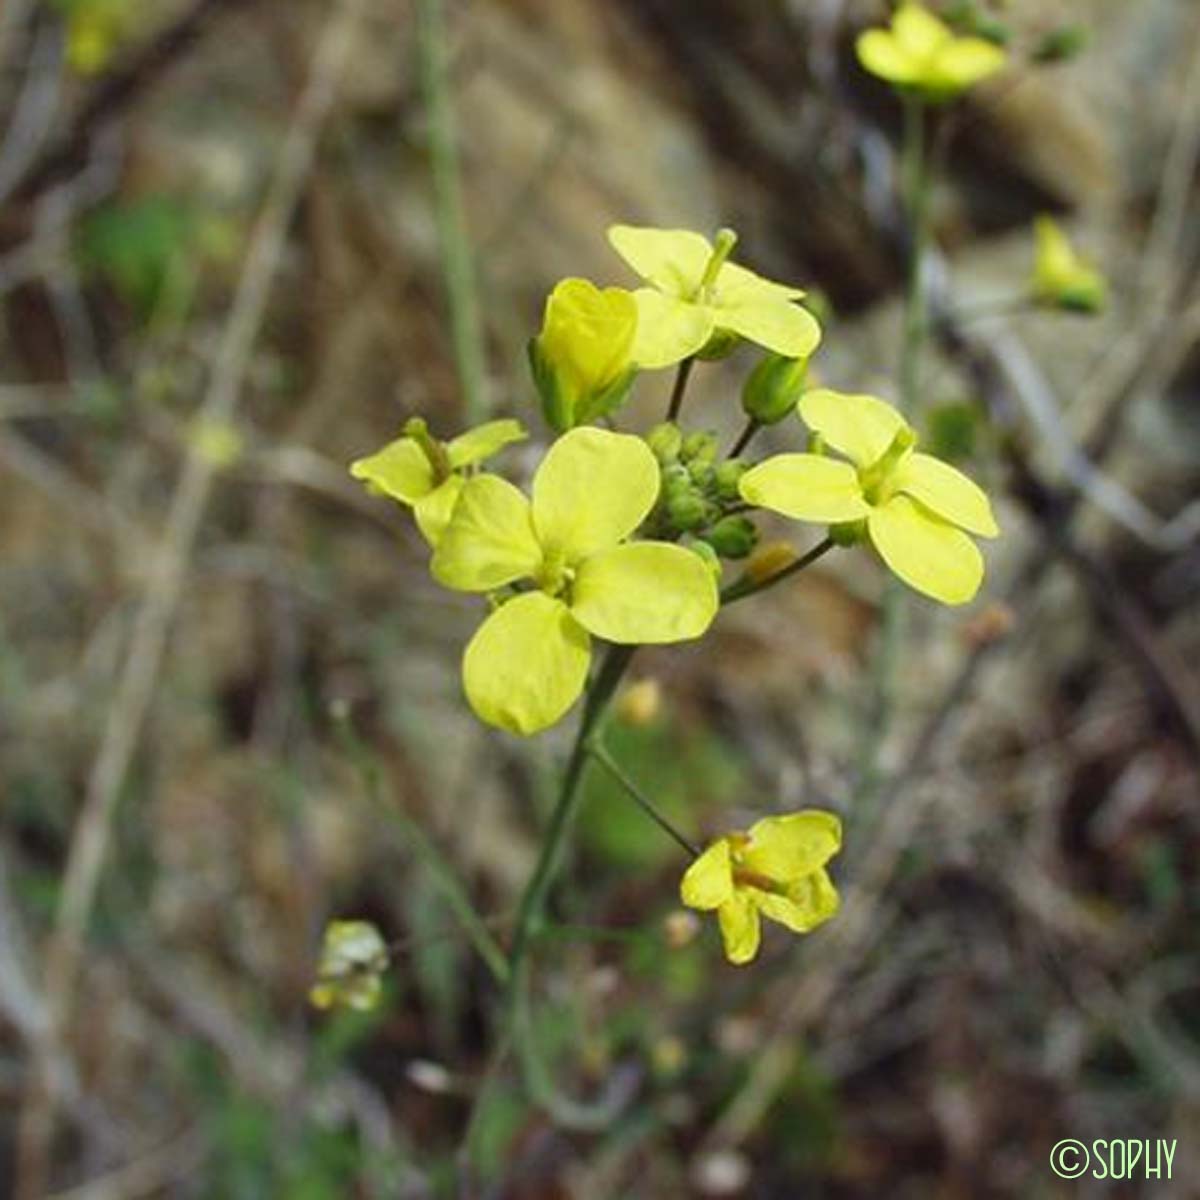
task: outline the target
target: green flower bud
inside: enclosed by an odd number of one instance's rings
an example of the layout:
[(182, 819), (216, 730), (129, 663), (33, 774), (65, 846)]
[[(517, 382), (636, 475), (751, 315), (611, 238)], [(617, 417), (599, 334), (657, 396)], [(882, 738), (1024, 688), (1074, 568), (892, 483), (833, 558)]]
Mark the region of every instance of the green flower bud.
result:
[(792, 413), (804, 390), (807, 374), (807, 359), (792, 359), (770, 353), (759, 362), (747, 379), (742, 392), (742, 407), (748, 416), (764, 425), (777, 424)]
[(708, 521), (709, 507), (703, 497), (693, 490), (689, 489), (669, 494), (666, 499), (666, 510), (669, 521), (676, 530), (684, 532), (700, 528)]
[(740, 559), (749, 556), (756, 548), (759, 538), (759, 532), (752, 520), (745, 516), (737, 515), (724, 517), (708, 532), (705, 539), (718, 555), (732, 559)]
[(739, 499), (739, 481), (748, 468), (748, 464), (739, 459), (730, 459), (718, 466), (715, 471), (715, 484), (718, 497), (725, 501), (735, 501)]
[(646, 435), (645, 440), (660, 463), (664, 465), (675, 462), (678, 458), (683, 444), (683, 436), (678, 426), (672, 422), (662, 422), (651, 429)]
[(698, 460), (689, 464), (688, 469), (690, 477), (696, 487), (703, 491), (707, 491), (715, 484), (715, 467), (710, 461)]
[(689, 435), (684, 439), (680, 457), (686, 463), (690, 464), (698, 462), (711, 463), (715, 460), (718, 450), (717, 436), (710, 432), (696, 432)]

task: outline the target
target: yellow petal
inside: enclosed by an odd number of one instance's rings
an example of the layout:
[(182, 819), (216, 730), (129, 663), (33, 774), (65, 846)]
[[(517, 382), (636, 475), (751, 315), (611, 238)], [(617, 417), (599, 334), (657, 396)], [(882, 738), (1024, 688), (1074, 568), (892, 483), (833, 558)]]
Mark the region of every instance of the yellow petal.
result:
[(766, 298), (756, 298), (733, 306), (722, 303), (714, 308), (714, 317), (718, 327), (730, 330), (755, 343), (787, 358), (805, 358), (813, 353), (821, 339), (821, 330), (815, 318), (806, 310), (787, 300)]
[(755, 903), (744, 890), (737, 890), (717, 911), (725, 952), (730, 962), (739, 965), (749, 962), (756, 956), (759, 947), (761, 934), (759, 912)]
[(465, 432), (448, 443), (446, 449), (450, 464), (454, 469), (470, 465), (492, 456), (506, 445), (526, 439), (528, 434), (519, 421), (508, 419), (500, 419), (479, 426)]
[(453, 473), (445, 481), (414, 504), (414, 515), (419, 529), (429, 545), (436, 549), (449, 523), (465, 482), (462, 476)]
[(900, 46), (896, 39), (890, 32), (880, 29), (871, 29), (861, 34), (856, 43), (857, 56), (861, 65), (870, 73), (892, 84), (911, 85), (917, 77), (917, 67), (911, 55)]
[(638, 309), (638, 325), (632, 352), (633, 361), (642, 368), (657, 369), (673, 365), (695, 353), (708, 341), (715, 327), (713, 312), (706, 306), (675, 298), (653, 289), (638, 289), (634, 294)]
[(613, 547), (587, 558), (578, 569), (572, 592), (571, 611), (578, 621), (594, 635), (622, 644), (662, 644), (694, 639), (704, 634), (720, 606), (716, 583), (711, 570), (697, 554), (681, 546), (658, 542), (637, 542)]
[(405, 437), (395, 440), (373, 455), (354, 461), (349, 468), (352, 476), (371, 485), (390, 497), (410, 505), (431, 491), (435, 485), (433, 469), (424, 453), (413, 439)]
[(955, 468), (930, 455), (914, 452), (897, 468), (890, 481), (894, 489), (912, 496), (945, 520), (979, 536), (996, 537), (999, 533), (988, 498), (979, 486)]
[(898, 412), (883, 401), (871, 395), (842, 393), (827, 389), (813, 389), (802, 396), (798, 406), (801, 417), (812, 430), (822, 436), (828, 446), (846, 455), (859, 467), (870, 466), (887, 450), (896, 435), (906, 424)]
[(937, 53), (933, 63), (939, 86), (959, 92), (968, 88), (1003, 69), (1007, 61), (1007, 54), (1002, 48), (982, 38), (964, 37), (954, 39)]
[(804, 296), (804, 290), (766, 279), (736, 263), (726, 261), (719, 269), (713, 288), (713, 293), (718, 304), (735, 306), (755, 300), (795, 300)]
[(827, 872), (823, 869), (818, 869), (790, 887), (786, 895), (756, 892), (755, 897), (762, 914), (797, 933), (807, 933), (836, 914), (839, 907), (839, 896)]
[(712, 246), (706, 238), (692, 231), (615, 225), (608, 230), (608, 240), (615, 250), (637, 274), (671, 296), (691, 297), (700, 285), (707, 265), (712, 255)]
[(551, 446), (533, 478), (533, 521), (539, 539), (549, 554), (561, 554), (572, 564), (598, 551), (616, 544), (633, 532), (651, 510), (657, 498), (660, 484), (658, 462), (642, 438), (583, 426), (566, 433)]
[(573, 389), (593, 393), (605, 390), (628, 370), (638, 322), (638, 307), (632, 293), (618, 288), (599, 289), (588, 280), (572, 278), (561, 281), (548, 298), (540, 341), (541, 352), (554, 370), (562, 375), (567, 386)]
[(727, 839), (721, 838), (708, 847), (688, 868), (681, 881), (680, 896), (684, 905), (699, 910), (709, 910), (717, 908), (724, 904), (732, 897), (734, 890), (729, 844)]
[(530, 592), (506, 602), (484, 621), (466, 648), (463, 661), (463, 688), (476, 715), (486, 723), (526, 737), (554, 724), (569, 710), (583, 690), (591, 657), (588, 634), (574, 620), (563, 603), (541, 592)]
[(982, 580), (984, 569), (982, 556), (970, 537), (909, 498), (898, 494), (883, 505), (873, 509), (868, 520), (868, 529), (872, 542), (889, 568), (910, 587), (948, 605), (964, 604), (975, 596)]
[(864, 499), (856, 471), (848, 463), (810, 454), (794, 453), (774, 456), (747, 471), (739, 480), (739, 493), (747, 503), (769, 509), (794, 519), (825, 523), (860, 520), (868, 515), (870, 508)]
[(782, 884), (789, 885), (825, 865), (841, 847), (841, 822), (835, 814), (822, 810), (803, 810), (795, 813), (761, 819), (748, 832), (751, 842), (740, 852), (739, 863), (755, 873)]
[(465, 482), (449, 525), (440, 538), (431, 563), (431, 574), (444, 586), (457, 590), (483, 592), (535, 574), (542, 562), (542, 551), (533, 529), (529, 502), (517, 488), (497, 476), (484, 474)]
[(914, 3), (904, 3), (892, 17), (892, 31), (901, 50), (915, 60), (927, 60), (953, 40), (954, 36), (949, 27), (922, 5)]

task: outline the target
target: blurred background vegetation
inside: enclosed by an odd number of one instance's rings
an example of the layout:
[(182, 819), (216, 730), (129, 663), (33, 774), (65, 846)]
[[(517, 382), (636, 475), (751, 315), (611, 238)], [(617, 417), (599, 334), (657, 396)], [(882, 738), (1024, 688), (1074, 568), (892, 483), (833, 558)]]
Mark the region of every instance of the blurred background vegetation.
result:
[[(867, 555), (848, 556), (723, 617), (706, 643), (639, 658), (660, 702), (625, 704), (613, 742), (628, 767), (693, 837), (813, 803), (847, 818), (840, 918), (804, 941), (771, 936), (756, 967), (737, 970), (676, 911), (679, 852), (597, 774), (538, 960), (538, 1032), (564, 1091), (611, 1105), (599, 1128), (578, 1132), (531, 1104), (511, 1063), (490, 1059), (498, 998), (410, 837), (415, 821), (453, 862), (501, 939), (531, 865), (563, 746), (560, 734), (523, 743), (480, 727), (459, 697), (458, 656), (476, 613), (428, 580), (425, 548), (401, 511), (364, 494), (344, 470), (420, 412), (444, 435), (483, 412), (537, 421), (523, 354), (550, 286), (566, 273), (631, 285), (602, 234), (612, 221), (741, 231), (741, 261), (818, 293), (828, 312), (819, 372), (834, 387), (890, 391), (898, 357), (904, 230), (895, 191), (899, 105), (853, 62), (854, 33), (887, 14), (876, 0), (330, 0), (4, 0), (0, 22), (0, 1184), (20, 1196), (201, 1198), (1075, 1196), (1046, 1160), (1060, 1138), (1178, 1137), (1173, 1183), (1134, 1182), (1105, 1194), (1194, 1195), (1200, 1172), (1200, 619), (1200, 352), (1200, 14), (1193, 0), (946, 0), (942, 13), (1008, 40), (1018, 66), (939, 123), (935, 219), (946, 320), (925, 375), (925, 433), (991, 488), (1002, 518), (983, 599), (964, 612), (913, 606), (890, 710), (868, 703), (882, 573)], [(315, 1015), (305, 1001), (323, 923), (333, 914), (371, 918), (399, 948), (383, 1005), (371, 1015)], [(1111, 278), (1113, 303), (1100, 318), (1000, 311), (1029, 276), (1033, 216), (1054, 211)], [(747, 352), (696, 373), (690, 405), (725, 438), (735, 433)], [(661, 416), (670, 380), (646, 377), (629, 413), (643, 427)], [(862, 788), (864, 743), (881, 739), (880, 779)]]

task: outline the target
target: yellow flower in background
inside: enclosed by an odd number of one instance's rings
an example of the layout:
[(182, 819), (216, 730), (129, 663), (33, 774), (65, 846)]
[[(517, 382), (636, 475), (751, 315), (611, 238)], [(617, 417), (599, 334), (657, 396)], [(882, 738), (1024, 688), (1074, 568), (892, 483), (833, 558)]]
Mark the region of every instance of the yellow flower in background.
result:
[(57, 6), (66, 14), (66, 60), (71, 69), (79, 75), (95, 75), (104, 72), (120, 51), (139, 14), (140, 0), (58, 0)]
[(446, 443), (432, 438), (423, 419), (415, 418), (407, 422), (403, 435), (376, 453), (351, 463), (350, 473), (376, 491), (413, 508), (418, 527), (428, 543), (435, 548), (447, 524), (466, 479), (468, 469), (490, 457), (509, 444), (526, 439), (527, 433), (518, 421), (506, 419), (485, 423)]
[(975, 597), (984, 574), (983, 558), (968, 533), (991, 538), (999, 534), (986, 494), (964, 474), (938, 459), (914, 450), (918, 437), (895, 409), (875, 397), (817, 389), (804, 394), (799, 403), (799, 414), (823, 443), (849, 458), (850, 463), (813, 453), (782, 454), (765, 460), (741, 476), (740, 489), (743, 500), (795, 519), (846, 527), (865, 522), (865, 531), (888, 567), (909, 586), (948, 605), (962, 604)]
[(381, 974), (387, 969), (389, 958), (387, 946), (377, 929), (370, 922), (359, 920), (331, 921), (325, 931), (316, 982), (309, 992), (310, 1002), (318, 1008), (346, 1007), (365, 1012), (375, 1007), (382, 992)]
[(632, 354), (637, 365), (651, 369), (669, 366), (701, 351), (715, 334), (734, 334), (789, 358), (806, 358), (816, 349), (821, 335), (817, 320), (794, 302), (805, 294), (801, 290), (771, 282), (728, 260), (737, 236), (729, 230), (721, 230), (714, 245), (696, 232), (615, 225), (608, 230), (608, 240), (629, 266), (650, 285), (634, 292), (640, 317)]
[(1051, 217), (1042, 215), (1035, 222), (1035, 256), (1032, 285), (1033, 296), (1039, 304), (1082, 313), (1096, 313), (1102, 309), (1106, 301), (1107, 288), (1104, 276), (1077, 255), (1063, 231)]
[(920, 4), (906, 2), (893, 14), (890, 29), (871, 29), (860, 34), (856, 45), (859, 61), (866, 70), (896, 87), (916, 92), (931, 103), (947, 102), (1003, 68), (1007, 61), (1007, 53), (994, 43), (978, 37), (959, 37), (940, 19)]
[(636, 371), (630, 358), (638, 324), (638, 306), (631, 292), (617, 288), (600, 289), (586, 279), (570, 278), (560, 282), (547, 299), (542, 331), (530, 344), (530, 360), (547, 423), (559, 433), (612, 412), (625, 399)]
[(734, 964), (746, 964), (756, 956), (761, 939), (760, 916), (765, 916), (798, 933), (807, 933), (835, 915), (840, 901), (825, 866), (841, 847), (841, 822), (835, 814), (820, 810), (803, 810), (796, 813), (759, 820), (746, 833), (731, 833), (714, 842), (693, 862), (681, 880), (681, 899), (686, 906), (703, 911), (716, 910), (727, 958)]
[(493, 475), (480, 475), (464, 483), (453, 517), (434, 554), (431, 569), (436, 580), (453, 589), (484, 593), (527, 579), (536, 586), (502, 602), (477, 630), (463, 656), (463, 684), (470, 706), (483, 721), (521, 735), (533, 734), (557, 722), (575, 702), (585, 685), (591, 655), (590, 635), (623, 644), (670, 643), (703, 635), (718, 609), (717, 586), (709, 569), (695, 553), (678, 545), (652, 541), (626, 542), (652, 509), (660, 491), (659, 465), (642, 439), (594, 428), (578, 428), (553, 443), (532, 480), (532, 503), (517, 487)]

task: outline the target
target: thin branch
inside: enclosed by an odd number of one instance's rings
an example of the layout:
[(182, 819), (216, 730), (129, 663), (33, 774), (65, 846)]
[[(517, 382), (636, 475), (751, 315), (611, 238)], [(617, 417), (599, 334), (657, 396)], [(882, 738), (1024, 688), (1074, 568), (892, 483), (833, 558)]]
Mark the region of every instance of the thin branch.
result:
[(602, 743), (593, 738), (587, 745), (587, 750), (591, 757), (606, 770), (613, 779), (653, 822), (695, 859), (702, 852), (662, 814), (618, 763)]

